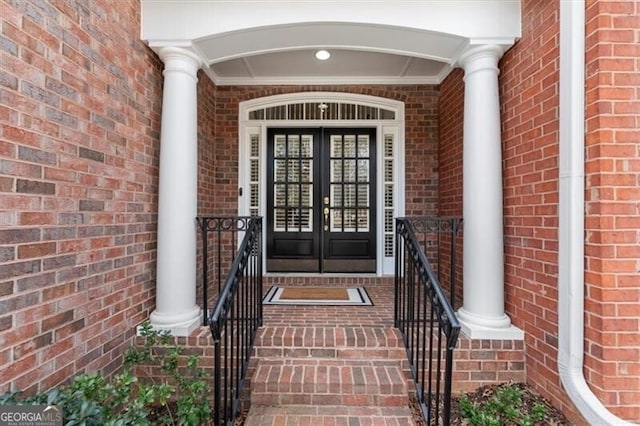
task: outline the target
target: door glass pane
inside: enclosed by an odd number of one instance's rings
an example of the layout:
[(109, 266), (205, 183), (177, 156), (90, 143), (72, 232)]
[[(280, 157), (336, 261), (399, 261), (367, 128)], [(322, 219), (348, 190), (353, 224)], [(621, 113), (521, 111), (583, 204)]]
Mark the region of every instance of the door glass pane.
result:
[(331, 178), (331, 182), (342, 182), (342, 161), (340, 160), (330, 160)]
[(345, 135), (344, 138), (344, 157), (347, 158), (355, 158), (356, 156), (356, 136), (354, 135)]
[(275, 185), (274, 186), (274, 206), (277, 207), (286, 207), (286, 185), (282, 184), (277, 184)]
[(300, 193), (299, 189), (292, 186), (290, 186), (288, 193), (288, 201), (287, 205), (293, 207), (299, 207), (300, 205)]
[(384, 180), (388, 182), (393, 181), (393, 159), (385, 159), (384, 164)]
[(336, 210), (332, 210), (331, 213), (331, 223), (330, 230), (333, 232), (342, 232), (342, 211), (343, 210), (340, 209)]
[(332, 136), (331, 139), (331, 157), (335, 157), (339, 158), (342, 157), (342, 142), (340, 136)]
[(277, 135), (275, 136), (274, 147), (274, 157), (278, 158), (282, 158), (286, 156), (286, 136), (284, 135)]
[(286, 210), (281, 208), (276, 208), (274, 212), (274, 230), (277, 231), (285, 231), (286, 221)]
[(356, 173), (356, 160), (344, 160), (344, 182), (354, 182), (357, 180), (355, 179)]
[(369, 204), (369, 196), (368, 185), (358, 185), (357, 204), (358, 207), (370, 207)]
[(393, 184), (385, 184), (384, 197), (384, 203), (385, 207), (393, 207)]
[(306, 232), (311, 232), (312, 230), (313, 216), (313, 210), (311, 209), (301, 209), (301, 231)]
[(288, 139), (288, 152), (287, 154), (289, 158), (299, 157), (300, 153), (300, 144), (299, 137), (296, 135), (290, 135)]
[(290, 232), (295, 232), (299, 230), (300, 226), (300, 220), (299, 209), (295, 208), (289, 208), (287, 211), (287, 230)]
[(356, 207), (356, 185), (350, 184), (348, 184), (343, 186), (344, 196), (344, 206), (347, 207)]
[(356, 229), (356, 210), (354, 209), (345, 209), (344, 212), (344, 231), (347, 232), (354, 232)]
[(369, 180), (369, 160), (357, 160), (358, 168), (358, 182), (368, 182)]
[(302, 135), (301, 144), (301, 148), (300, 153), (301, 157), (308, 157), (306, 158), (312, 157), (312, 136), (310, 135)]
[(333, 184), (331, 185), (330, 194), (331, 199), (329, 204), (333, 207), (342, 207), (342, 186), (339, 184)]
[(281, 183), (287, 182), (286, 181), (286, 160), (280, 160), (276, 159), (275, 161), (274, 159), (274, 182)]
[(313, 180), (313, 165), (312, 160), (308, 159), (303, 159), (305, 160), (301, 160), (300, 181), (303, 182), (312, 182)]
[(250, 163), (250, 181), (255, 182), (259, 181), (259, 162), (255, 160), (251, 160)]
[(369, 157), (369, 139), (368, 135), (359, 135), (358, 138), (358, 143), (357, 147), (358, 151), (358, 157)]
[(288, 164), (287, 168), (289, 169), (287, 171), (288, 175), (288, 182), (299, 182), (300, 178), (300, 167), (299, 160), (295, 159), (293, 160), (288, 160), (287, 164)]
[(367, 209), (359, 209), (357, 215), (357, 219), (358, 231), (361, 232), (368, 232), (369, 230), (369, 210)]

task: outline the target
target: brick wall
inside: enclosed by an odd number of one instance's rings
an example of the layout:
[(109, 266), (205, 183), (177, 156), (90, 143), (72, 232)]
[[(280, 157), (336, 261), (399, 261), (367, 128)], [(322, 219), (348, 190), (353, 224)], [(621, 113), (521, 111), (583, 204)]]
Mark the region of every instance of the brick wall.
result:
[(216, 210), (218, 214), (237, 214), (238, 160), (238, 104), (243, 101), (272, 95), (305, 91), (327, 91), (363, 94), (397, 100), (405, 102), (406, 131), (405, 135), (406, 167), (406, 215), (431, 214), (436, 212), (438, 184), (437, 159), (437, 105), (438, 91), (436, 86), (281, 86), (268, 87), (254, 86), (248, 87), (222, 86), (217, 88), (216, 96), (215, 175), (217, 201)]
[(198, 205), (197, 209), (198, 215), (211, 215), (215, 210), (216, 201), (215, 166), (214, 152), (215, 148), (215, 113), (216, 87), (208, 76), (202, 70), (198, 74), (197, 94), (198, 98), (198, 174)]
[[(640, 283), (638, 272), (640, 175), (638, 80), (638, 23), (639, 1), (615, 2), (587, 2), (587, 61), (586, 212), (585, 279), (586, 283), (585, 318), (585, 375), (589, 384), (604, 404), (617, 415), (636, 421), (640, 418), (640, 369), (637, 362), (640, 357)], [(580, 418), (562, 390), (557, 373), (557, 293), (558, 135), (559, 21), (558, 2), (526, 1), (522, 6), (523, 37), (502, 59), (500, 82), (502, 92), (505, 190), (506, 303), (508, 312), (515, 324), (526, 330), (527, 379), (575, 420)]]
[(462, 195), (463, 128), (464, 110), (464, 71), (459, 68), (452, 71), (440, 85), (440, 96), (438, 106), (438, 152), (439, 160), (438, 167), (439, 173), (438, 214), (442, 216), (451, 216), (462, 217), (463, 212)]
[[(440, 96), (438, 104), (438, 163), (439, 179), (438, 202), (438, 216), (444, 216), (463, 217), (463, 137), (464, 111), (464, 71), (458, 68), (452, 71), (440, 85)], [(456, 295), (454, 306), (456, 310), (462, 306), (463, 274), (463, 242), (464, 222), (462, 228), (458, 231), (454, 262), (455, 278), (453, 282), (455, 286), (454, 291)], [(451, 250), (448, 239), (444, 239), (441, 253), (443, 265), (451, 265)], [(445, 289), (450, 289), (451, 284), (450, 267), (441, 268), (441, 283)]]
[(578, 420), (580, 416), (562, 389), (557, 371), (558, 343), (557, 339), (558, 255), (558, 186), (559, 122), (558, 118), (559, 44), (559, 1), (546, 2), (526, 1), (522, 2), (522, 39), (502, 58), (500, 78), (503, 149), (505, 235), (505, 294), (506, 310), (514, 324), (525, 331), (527, 380), (571, 418)]
[(135, 325), (147, 318), (154, 306), (158, 154), (162, 80), (160, 60), (140, 41), (140, 6), (138, 0), (97, 0), (91, 1), (57, 0), (45, 1), (3, 0), (0, 6), (1, 31), (0, 50), (0, 393), (10, 389), (45, 390), (82, 371), (104, 370), (107, 374), (121, 366), (121, 352), (130, 342)]
[(590, 386), (603, 403), (619, 416), (640, 423), (640, 129), (640, 0), (602, 2), (588, 1), (586, 16), (586, 148), (585, 287), (587, 298), (585, 305), (588, 311), (585, 317), (585, 375)]

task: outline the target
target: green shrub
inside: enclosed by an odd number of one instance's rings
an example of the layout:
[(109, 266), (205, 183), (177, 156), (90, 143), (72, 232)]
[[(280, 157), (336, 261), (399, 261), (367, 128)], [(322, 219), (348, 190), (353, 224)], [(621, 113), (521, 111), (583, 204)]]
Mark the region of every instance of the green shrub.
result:
[[(19, 392), (11, 392), (0, 396), (0, 405), (17, 404), (42, 404), (59, 406), (63, 410), (65, 426), (83, 425), (119, 426), (130, 425), (199, 425), (207, 423), (211, 416), (211, 409), (208, 399), (210, 393), (206, 373), (198, 365), (198, 358), (194, 356), (187, 357), (186, 367), (181, 367), (179, 361), (182, 354), (182, 347), (170, 344), (171, 337), (168, 332), (159, 332), (153, 329), (148, 321), (140, 326), (140, 335), (146, 338), (144, 347), (131, 347), (125, 352), (123, 373), (114, 375), (110, 381), (98, 374), (82, 374), (76, 377), (70, 385), (56, 388), (34, 396), (19, 398)], [(139, 380), (134, 373), (135, 367), (141, 365), (158, 366), (167, 379), (158, 384), (149, 378), (149, 383)]]
[(547, 413), (547, 409), (544, 405), (537, 403), (534, 405), (530, 413), (522, 413), (522, 390), (512, 384), (510, 384), (499, 388), (490, 400), (482, 404), (473, 404), (466, 395), (459, 398), (459, 403), (461, 414), (468, 419), (470, 425), (475, 426), (493, 426), (512, 425), (531, 426), (542, 421)]

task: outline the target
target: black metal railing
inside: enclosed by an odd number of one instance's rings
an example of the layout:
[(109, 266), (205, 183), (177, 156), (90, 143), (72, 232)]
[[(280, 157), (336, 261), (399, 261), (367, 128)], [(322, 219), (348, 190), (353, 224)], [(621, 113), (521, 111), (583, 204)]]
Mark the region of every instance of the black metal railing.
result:
[(416, 387), (417, 398), (428, 425), (450, 425), (453, 353), (459, 335), (460, 325), (451, 305), (437, 278), (418, 239), (411, 219), (396, 219), (395, 297), (395, 325), (402, 333)]
[(462, 303), (461, 294), (457, 291), (462, 275), (462, 266), (458, 259), (458, 251), (462, 246), (458, 244), (461, 237), (460, 233), (463, 222), (462, 218), (447, 216), (413, 216), (405, 218), (410, 222), (418, 240), (426, 255), (427, 259), (443, 288), (448, 295), (452, 308), (460, 307)]
[(201, 249), (202, 265), (200, 290), (202, 295), (203, 325), (208, 325), (209, 306), (213, 304), (221, 292), (222, 287), (237, 253), (239, 233), (246, 232), (253, 217), (245, 216), (221, 217), (196, 217), (201, 233)]
[(248, 218), (244, 237), (208, 321), (214, 343), (214, 390), (213, 425), (232, 425), (239, 411), (244, 383), (257, 330), (262, 324), (262, 218)]

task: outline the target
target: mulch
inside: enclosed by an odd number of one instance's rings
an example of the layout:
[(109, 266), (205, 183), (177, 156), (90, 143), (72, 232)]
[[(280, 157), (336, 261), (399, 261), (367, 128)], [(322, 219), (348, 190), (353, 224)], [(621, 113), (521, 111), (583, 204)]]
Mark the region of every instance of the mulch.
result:
[[(481, 405), (491, 400), (496, 392), (503, 386), (511, 385), (519, 388), (522, 392), (522, 399), (521, 412), (524, 414), (530, 413), (533, 408), (537, 403), (546, 406), (546, 414), (542, 422), (535, 424), (542, 426), (568, 426), (573, 425), (565, 416), (546, 399), (542, 396), (530, 386), (524, 383), (504, 383), (484, 386), (465, 394), (469, 399), (472, 404)], [(459, 406), (459, 397), (453, 397), (451, 405), (451, 425), (457, 425), (466, 426), (470, 424), (468, 420), (462, 416)], [(421, 409), (414, 399), (412, 402), (412, 409), (416, 425), (421, 426), (426, 426), (426, 422), (422, 416)], [(441, 416), (438, 424), (442, 424)], [(434, 420), (431, 424), (435, 424)], [(504, 426), (512, 426), (508, 424)]]

